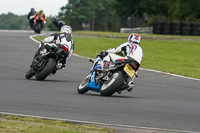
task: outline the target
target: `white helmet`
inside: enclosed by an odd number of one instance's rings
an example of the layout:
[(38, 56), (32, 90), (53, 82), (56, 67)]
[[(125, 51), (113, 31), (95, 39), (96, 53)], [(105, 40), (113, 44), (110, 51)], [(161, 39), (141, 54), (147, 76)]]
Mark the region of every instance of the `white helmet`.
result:
[(137, 43), (139, 45), (141, 40), (141, 36), (139, 34), (133, 33), (129, 35), (128, 40), (129, 43)]
[(62, 26), (62, 27), (60, 31), (60, 33), (70, 33), (71, 35), (72, 31), (72, 30), (70, 26), (66, 25)]

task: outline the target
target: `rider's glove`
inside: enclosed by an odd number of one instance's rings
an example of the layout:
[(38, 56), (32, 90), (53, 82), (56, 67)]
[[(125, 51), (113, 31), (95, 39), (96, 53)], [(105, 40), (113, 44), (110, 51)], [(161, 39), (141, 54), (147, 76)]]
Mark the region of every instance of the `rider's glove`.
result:
[(98, 57), (100, 57), (102, 59), (109, 54), (108, 53), (107, 51), (101, 51), (101, 53), (97, 55), (96, 59)]
[(108, 55), (108, 52), (106, 51), (101, 51), (101, 53), (100, 54), (102, 59)]
[(41, 42), (42, 45), (45, 43), (43, 39)]

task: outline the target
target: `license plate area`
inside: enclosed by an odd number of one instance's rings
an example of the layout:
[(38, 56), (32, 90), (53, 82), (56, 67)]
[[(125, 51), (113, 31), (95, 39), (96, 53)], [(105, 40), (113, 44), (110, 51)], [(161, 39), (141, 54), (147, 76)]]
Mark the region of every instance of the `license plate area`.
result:
[(133, 70), (133, 68), (128, 64), (126, 64), (124, 68), (124, 71), (132, 78), (134, 76), (135, 72), (135, 70)]

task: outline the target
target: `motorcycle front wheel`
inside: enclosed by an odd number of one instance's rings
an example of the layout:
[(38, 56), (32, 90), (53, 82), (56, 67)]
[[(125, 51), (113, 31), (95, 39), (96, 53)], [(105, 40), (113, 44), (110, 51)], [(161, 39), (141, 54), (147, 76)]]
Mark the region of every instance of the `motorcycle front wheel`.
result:
[(31, 77), (35, 74), (31, 72), (31, 67), (26, 73), (25, 78), (26, 76), (26, 80), (27, 79), (33, 78)]
[(83, 94), (87, 92), (88, 91), (90, 90), (87, 88), (88, 82), (88, 80), (90, 76), (89, 74), (88, 76), (86, 76), (82, 82), (80, 84), (77, 89), (77, 91), (79, 94)]
[(118, 71), (114, 73), (113, 73), (112, 77), (106, 82), (101, 86), (100, 93), (102, 96), (110, 96), (112, 95), (119, 90), (122, 85), (123, 87), (125, 76), (123, 75), (125, 75), (123, 71)]

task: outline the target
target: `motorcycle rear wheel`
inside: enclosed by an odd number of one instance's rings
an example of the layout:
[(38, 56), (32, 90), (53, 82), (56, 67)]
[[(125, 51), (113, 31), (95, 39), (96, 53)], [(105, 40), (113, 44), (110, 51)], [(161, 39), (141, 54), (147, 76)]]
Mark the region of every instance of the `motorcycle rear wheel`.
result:
[(56, 61), (54, 59), (50, 58), (49, 59), (47, 63), (42, 70), (38, 73), (36, 73), (35, 77), (37, 78), (35, 79), (42, 81), (43, 80), (52, 72), (56, 65)]
[(119, 90), (121, 86), (123, 86), (125, 78), (124, 74), (125, 75), (123, 71), (118, 71), (114, 73), (113, 74), (110, 80), (102, 85), (100, 90), (100, 94), (103, 96), (110, 96), (112, 95)]
[(83, 94), (87, 92), (88, 91), (90, 90), (87, 88), (89, 76), (91, 76), (89, 75), (87, 76), (86, 76), (82, 82), (80, 84), (77, 89), (77, 91), (79, 94)]

